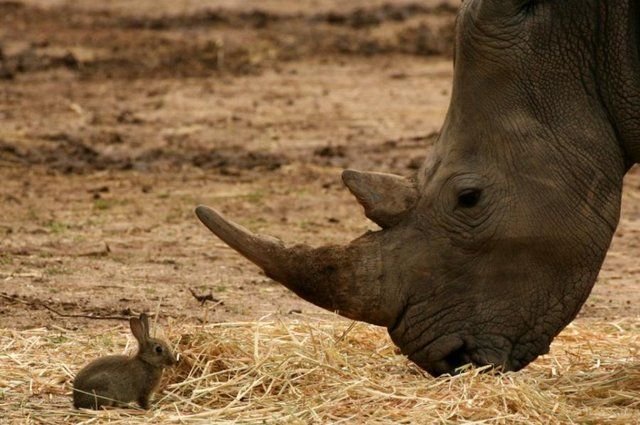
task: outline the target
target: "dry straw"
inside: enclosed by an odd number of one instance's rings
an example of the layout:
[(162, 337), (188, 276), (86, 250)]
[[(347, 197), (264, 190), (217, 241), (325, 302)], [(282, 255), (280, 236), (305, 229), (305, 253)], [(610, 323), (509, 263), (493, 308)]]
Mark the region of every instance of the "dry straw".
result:
[(228, 323), (200, 326), (171, 324), (165, 327), (165, 337), (174, 343), (183, 358), (180, 366), (166, 373), (151, 410), (143, 411), (134, 407), (97, 412), (71, 409), (70, 394), (73, 375), (83, 365), (97, 356), (123, 351), (129, 332), (123, 324), (111, 331), (87, 333), (62, 329), (0, 330), (0, 423), (301, 423), (524, 423), (617, 423), (621, 424), (640, 423), (640, 319), (630, 319), (613, 323), (603, 323), (581, 320), (568, 327), (555, 341), (550, 354), (542, 357), (522, 372), (497, 375), (471, 370), (452, 378), (433, 379), (399, 355), (383, 329), (344, 321), (333, 316), (281, 320), (273, 317), (256, 322)]

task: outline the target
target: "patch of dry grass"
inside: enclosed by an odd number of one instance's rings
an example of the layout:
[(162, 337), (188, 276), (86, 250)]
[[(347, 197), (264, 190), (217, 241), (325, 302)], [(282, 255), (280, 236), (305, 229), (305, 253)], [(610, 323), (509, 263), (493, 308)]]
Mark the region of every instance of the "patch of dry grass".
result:
[(192, 423), (465, 423), (638, 423), (640, 416), (640, 319), (608, 323), (581, 320), (569, 326), (554, 342), (551, 352), (521, 372), (498, 375), (471, 370), (452, 378), (431, 378), (399, 354), (383, 329), (328, 316), (282, 321), (270, 317), (257, 322), (230, 323), (202, 326), (170, 324), (164, 330), (182, 356), (181, 365), (167, 372), (150, 412), (132, 408), (97, 412), (71, 409), (70, 395), (73, 376), (85, 363), (98, 356), (120, 352), (129, 337), (125, 324), (118, 324), (112, 331), (87, 333), (62, 329), (0, 330), (0, 422), (63, 423)]

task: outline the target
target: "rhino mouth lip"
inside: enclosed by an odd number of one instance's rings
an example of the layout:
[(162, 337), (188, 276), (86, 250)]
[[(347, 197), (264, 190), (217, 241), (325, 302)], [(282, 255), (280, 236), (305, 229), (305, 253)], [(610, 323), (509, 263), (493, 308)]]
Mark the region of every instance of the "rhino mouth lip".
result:
[[(478, 366), (473, 360), (464, 342), (460, 346), (447, 348), (444, 352), (442, 347), (439, 347), (439, 342), (444, 338), (438, 338), (430, 342), (421, 349), (409, 356), (409, 358), (425, 369), (433, 376), (438, 376), (448, 374), (453, 376), (462, 372), (467, 364), (472, 364)], [(426, 353), (427, 359), (422, 358)]]
[(514, 362), (511, 358), (510, 353), (504, 356), (506, 360), (499, 362), (489, 361), (478, 353), (472, 338), (462, 337), (455, 335), (449, 335), (438, 337), (430, 341), (421, 348), (408, 355), (409, 359), (413, 361), (419, 366), (435, 377), (447, 374), (453, 376), (457, 375), (466, 371), (470, 365), (475, 368), (485, 368), (482, 372), (504, 372), (512, 370), (517, 367), (518, 362)]
[(450, 374), (455, 375), (460, 373), (470, 364), (476, 367), (480, 366), (473, 359), (473, 355), (466, 351), (466, 350), (463, 346), (462, 348), (454, 350), (445, 356), (441, 361)]

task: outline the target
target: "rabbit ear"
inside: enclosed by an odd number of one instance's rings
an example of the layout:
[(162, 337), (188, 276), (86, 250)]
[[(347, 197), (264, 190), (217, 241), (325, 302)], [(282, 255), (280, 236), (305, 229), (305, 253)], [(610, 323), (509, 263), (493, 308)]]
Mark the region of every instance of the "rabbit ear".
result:
[(143, 343), (147, 339), (146, 334), (145, 327), (143, 323), (140, 319), (136, 318), (130, 318), (130, 327), (132, 332), (134, 336), (138, 341), (139, 343)]
[(147, 337), (151, 336), (150, 335), (150, 329), (148, 317), (144, 312), (140, 314), (140, 320), (142, 323), (143, 324), (146, 336)]

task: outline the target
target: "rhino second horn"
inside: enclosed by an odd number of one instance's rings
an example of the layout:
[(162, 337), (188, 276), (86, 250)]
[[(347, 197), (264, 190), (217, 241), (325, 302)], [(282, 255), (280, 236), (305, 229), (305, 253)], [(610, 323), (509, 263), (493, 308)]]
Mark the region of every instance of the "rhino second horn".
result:
[(228, 220), (219, 212), (205, 206), (198, 206), (195, 213), (205, 226), (231, 247), (264, 270), (267, 276), (281, 283), (304, 299), (318, 306), (352, 319), (382, 326), (390, 326), (396, 319), (398, 307), (383, 295), (382, 268), (380, 232), (370, 232), (344, 246), (329, 246), (314, 248), (304, 245), (298, 245), (288, 248), (281, 242), (273, 238), (256, 235), (243, 227)]
[(363, 172), (352, 170), (344, 170), (342, 174), (343, 182), (364, 208), (366, 216), (382, 228), (389, 228), (399, 223), (407, 211), (414, 206), (418, 197), (415, 185), (412, 181), (401, 176), (383, 173)]

